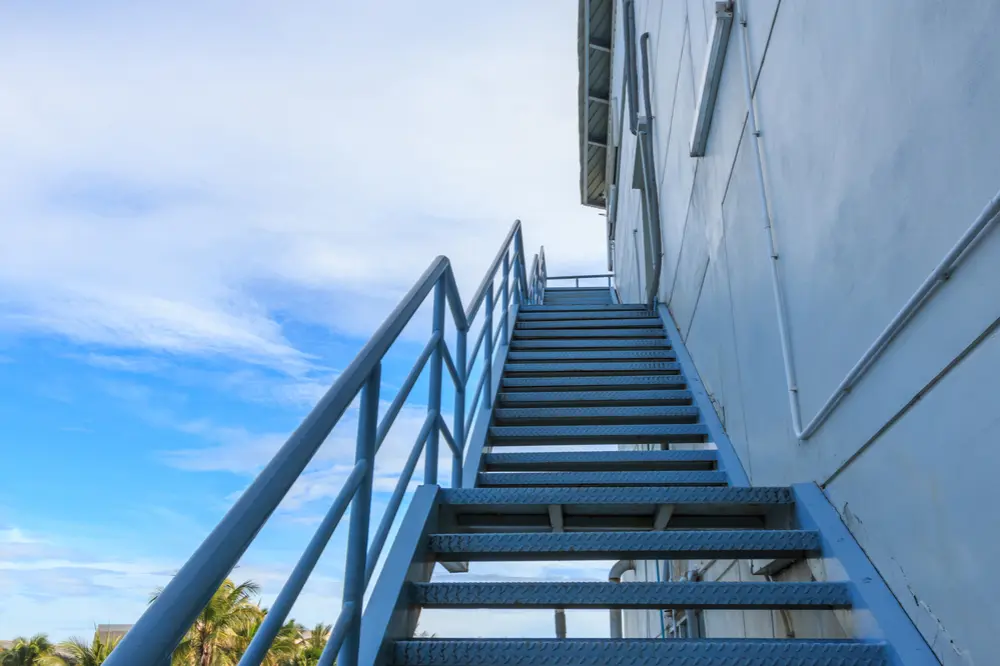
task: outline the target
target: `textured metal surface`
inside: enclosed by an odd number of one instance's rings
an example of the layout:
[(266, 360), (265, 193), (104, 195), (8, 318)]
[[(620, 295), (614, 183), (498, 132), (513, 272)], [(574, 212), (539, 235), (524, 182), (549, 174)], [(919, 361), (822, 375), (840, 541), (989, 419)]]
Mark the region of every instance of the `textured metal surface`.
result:
[(559, 329), (534, 329), (516, 328), (515, 333), (515, 339), (546, 338), (628, 338), (665, 337), (665, 333), (662, 328), (622, 328), (600, 329), (569, 329), (565, 330)]
[(533, 639), (527, 640), (432, 639), (415, 641), (401, 641), (394, 644), (393, 663), (397, 666), (537, 666), (545, 664), (557, 666), (887, 666), (883, 646), (878, 643), (866, 643), (844, 640), (713, 639), (673, 640), (651, 639)]
[(798, 530), (701, 530), (689, 531), (671, 530), (639, 532), (515, 533), (499, 534), (434, 534), (429, 537), (429, 548), (441, 560), (509, 561), (518, 560), (600, 560), (631, 559), (717, 559), (801, 557), (817, 553), (821, 546), (818, 532)]
[(549, 351), (511, 351), (508, 356), (511, 361), (559, 361), (574, 360), (578, 361), (595, 360), (619, 360), (650, 359), (675, 360), (675, 353), (668, 349), (608, 349), (606, 350)]
[(584, 391), (518, 392), (500, 393), (500, 404), (519, 403), (648, 403), (660, 404), (679, 403), (689, 403), (692, 398), (691, 392), (686, 390), (657, 390)]
[(522, 312), (518, 318), (519, 322), (538, 321), (583, 320), (611, 320), (616, 321), (624, 319), (655, 318), (657, 314), (647, 311), (614, 310), (602, 311), (598, 310), (586, 312), (576, 311), (532, 311)]
[(575, 609), (600, 608), (767, 609), (827, 609), (850, 608), (851, 599), (847, 583), (777, 582), (755, 583), (729, 582), (661, 583), (639, 582), (506, 582), (502, 583), (411, 583), (411, 601), (426, 608), (558, 608)]
[(581, 443), (626, 443), (671, 441), (676, 442), (701, 442), (708, 431), (703, 424), (630, 424), (625, 425), (531, 426), (494, 426), (488, 431), (492, 445), (504, 445), (554, 443), (564, 444)]
[(608, 362), (578, 361), (571, 362), (536, 363), (532, 362), (509, 362), (504, 369), (506, 373), (523, 373), (527, 374), (536, 373), (612, 373), (651, 372), (676, 373), (680, 371), (679, 364), (667, 361), (614, 361)]
[(621, 487), (634, 486), (687, 486), (724, 485), (728, 482), (725, 473), (717, 471), (567, 471), (545, 472), (484, 472), (479, 474), (479, 485), (483, 487), (498, 486), (530, 487), (537, 486), (573, 486), (577, 487), (598, 486), (617, 486)]
[(716, 459), (716, 452), (712, 450), (666, 450), (662, 451), (592, 451), (491, 453), (484, 456), (484, 466), (491, 470), (521, 471), (526, 470), (560, 469), (569, 471), (595, 469), (607, 470), (624, 469), (710, 469)]
[(579, 421), (616, 419), (622, 420), (658, 419), (692, 421), (697, 419), (699, 412), (697, 408), (692, 406), (581, 406), (575, 407), (526, 408), (499, 408), (494, 411), (495, 418), (499, 420), (536, 420), (557, 419)]
[(654, 386), (683, 385), (687, 382), (681, 375), (659, 375), (649, 376), (636, 375), (632, 376), (556, 377), (503, 377), (502, 386), (506, 388), (527, 387), (571, 387), (578, 386), (582, 387), (617, 386)]
[(792, 504), (792, 492), (786, 487), (745, 487), (741, 488), (723, 487), (676, 487), (672, 488), (481, 488), (441, 489), (444, 503), (454, 505), (524, 505), (583, 504), (587, 505), (614, 504), (632, 505), (643, 504)]
[(536, 339), (519, 339), (515, 338), (511, 343), (512, 348), (520, 350), (545, 349), (564, 349), (577, 350), (592, 349), (596, 350), (605, 349), (670, 348), (670, 341), (665, 338), (599, 339), (554, 339), (550, 340)]
[(522, 307), (522, 312), (528, 313), (543, 312), (586, 312), (590, 311), (611, 312), (620, 312), (624, 313), (633, 312), (646, 312), (647, 308), (643, 305), (627, 304), (593, 304), (571, 305), (535, 304), (527, 304)]
[(555, 330), (560, 329), (603, 329), (626, 328), (655, 328), (658, 324), (657, 319), (646, 317), (641, 318), (615, 319), (577, 319), (563, 320), (527, 321), (518, 320), (517, 326), (518, 330), (537, 329)]

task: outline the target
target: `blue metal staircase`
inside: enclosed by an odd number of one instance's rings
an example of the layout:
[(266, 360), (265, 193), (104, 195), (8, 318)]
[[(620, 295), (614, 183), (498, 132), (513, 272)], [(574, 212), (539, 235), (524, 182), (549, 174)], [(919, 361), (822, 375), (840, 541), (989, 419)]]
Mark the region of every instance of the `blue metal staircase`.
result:
[[(431, 365), (431, 399), (427, 420), (374, 539), (369, 539), (370, 462), (387, 427), (376, 412), (379, 359), (400, 329), (392, 317), (317, 408), (323, 427), (311, 416), (110, 657), (107, 665), (162, 664), (197, 612), (284, 494), (275, 476), (294, 480), (312, 454), (294, 454), (319, 434), (319, 442), (355, 394), (362, 392), (356, 468), (278, 599), (240, 666), (258, 665), (350, 501), (353, 505), (343, 608), (320, 664), (347, 666), (496, 666), (640, 664), (784, 666), (930, 665), (939, 663), (817, 486), (810, 484), (776, 488), (750, 486), (666, 309), (617, 304), (613, 288), (547, 288), (543, 252), (526, 273), (516, 224), (464, 317), (448, 269), (430, 270), (402, 305), (406, 321), (432, 287), (436, 294), (433, 337), (413, 370)], [(852, 610), (853, 638), (842, 640), (711, 638), (519, 639), (414, 639), (420, 611), (425, 608), (669, 609), (688, 611), (721, 609)], [(703, 559), (766, 559), (776, 568), (806, 558), (822, 558), (828, 580), (808, 582), (433, 582), (435, 566), (459, 572), (480, 562)], [(415, 491), (366, 604), (364, 594), (421, 451), (425, 451), (425, 483)], [(441, 381), (445, 365), (455, 384), (455, 420), (450, 430), (441, 415)], [(453, 449), (452, 487), (437, 484), (437, 436)], [(455, 316), (458, 334), (454, 359), (442, 339), (446, 298)], [(486, 319), (467, 364), (466, 334), (481, 304)], [(476, 393), (466, 393), (480, 348), (484, 355)], [(619, 445), (620, 450), (592, 449), (594, 445)], [(493, 323), (494, 304), (499, 303), (499, 326)], [(503, 274), (498, 294), (494, 290), (497, 273)]]

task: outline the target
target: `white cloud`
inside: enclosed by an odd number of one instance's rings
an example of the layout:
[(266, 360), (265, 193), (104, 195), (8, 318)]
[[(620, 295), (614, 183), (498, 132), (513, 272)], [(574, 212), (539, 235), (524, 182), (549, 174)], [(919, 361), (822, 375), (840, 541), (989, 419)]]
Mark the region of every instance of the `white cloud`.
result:
[(603, 259), (601, 220), (577, 204), (575, 6), (570, 3), (434, 3), (417, 7), (401, 2), (354, 5), (311, 3), (292, 7), (263, 3), (102, 5), (52, 16), (24, 3), (0, 9), (0, 49), (5, 94), (0, 110), (0, 282), (5, 327), (58, 334), (80, 342), (190, 354), (225, 355), (295, 373), (306, 371), (312, 361), (290, 341), (281, 323), (288, 317), (367, 336), (436, 253), (450, 255), (467, 298), (514, 217), (524, 218), (528, 249), (544, 241), (551, 261), (593, 270)]

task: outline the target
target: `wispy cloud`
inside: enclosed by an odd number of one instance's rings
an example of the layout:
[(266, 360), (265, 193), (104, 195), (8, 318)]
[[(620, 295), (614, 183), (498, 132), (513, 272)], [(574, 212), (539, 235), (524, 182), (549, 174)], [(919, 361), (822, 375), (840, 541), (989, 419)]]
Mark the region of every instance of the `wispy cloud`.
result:
[[(0, 285), (4, 286), (3, 325), (16, 330), (54, 333), (82, 343), (200, 355), (222, 355), (295, 373), (309, 367), (310, 359), (282, 330), (285, 315), (355, 335), (368, 335), (435, 254), (450, 254), (464, 291), (469, 294), (514, 216), (525, 219), (529, 245), (556, 240), (566, 263), (600, 262), (602, 224), (577, 206), (574, 11), (566, 6), (523, 3), (450, 7), (418, 12), (401, 2), (392, 10), (313, 3), (297, 12), (259, 4), (242, 5), (236, 23), (201, 4), (96, 6), (92, 14), (43, 15), (27, 5), (8, 6), (0, 16), (0, 57), (19, 66), (5, 70), (6, 103), (0, 112), (1, 200)], [(363, 25), (380, 25), (378, 38), (359, 39)]]

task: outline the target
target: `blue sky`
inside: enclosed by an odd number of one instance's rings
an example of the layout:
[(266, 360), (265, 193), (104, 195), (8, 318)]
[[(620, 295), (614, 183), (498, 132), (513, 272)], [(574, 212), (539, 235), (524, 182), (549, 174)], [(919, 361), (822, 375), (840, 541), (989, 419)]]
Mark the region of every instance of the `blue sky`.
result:
[[(87, 634), (96, 622), (131, 622), (217, 521), (426, 266), (438, 253), (451, 257), (462, 292), (468, 298), (514, 218), (523, 219), (528, 250), (546, 244), (551, 272), (603, 269), (602, 218), (578, 205), (575, 1), (487, 3), (153, 2), (17, 0), (0, 4), (0, 417), (4, 469), (0, 500), (0, 638), (46, 630), (56, 639)], [(354, 449), (350, 411), (234, 574), (261, 582), (266, 600), (273, 597), (344, 476)], [(303, 622), (329, 621), (339, 604), (343, 536), (339, 532), (294, 613)], [(424, 416), (419, 385), (389, 439), (379, 471), (382, 502)], [(391, 352), (383, 379), (388, 400), (427, 338), (423, 312)], [(490, 632), (539, 632), (539, 616), (491, 613)], [(480, 615), (427, 616), (429, 630), (483, 632)], [(556, 572), (545, 566), (503, 567), (506, 576), (600, 576), (599, 567)], [(601, 613), (570, 618), (571, 634), (607, 624)]]

